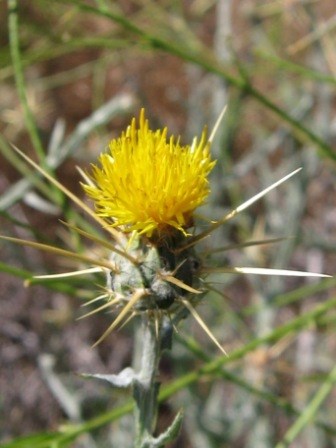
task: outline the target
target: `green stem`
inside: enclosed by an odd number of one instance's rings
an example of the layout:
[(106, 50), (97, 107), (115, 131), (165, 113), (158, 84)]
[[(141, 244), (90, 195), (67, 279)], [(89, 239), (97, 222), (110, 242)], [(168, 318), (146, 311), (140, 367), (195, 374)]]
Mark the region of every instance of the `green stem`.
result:
[[(222, 373), (222, 367), (235, 362), (243, 358), (261, 345), (267, 343), (275, 343), (291, 333), (308, 327), (313, 324), (336, 306), (336, 297), (333, 297), (325, 302), (317, 306), (311, 311), (297, 317), (284, 325), (276, 328), (268, 334), (258, 338), (231, 352), (229, 357), (225, 356), (221, 356), (215, 359), (205, 363), (200, 367), (174, 381), (170, 384), (164, 387), (159, 397), (159, 402), (163, 402), (178, 392), (200, 380), (205, 379), (209, 380)], [(134, 408), (133, 403), (130, 401), (115, 409), (93, 418), (87, 422), (61, 429), (58, 433), (45, 434), (46, 439), (39, 440), (34, 442), (34, 448), (48, 448), (52, 445), (48, 442), (48, 437), (52, 437), (55, 445), (62, 447), (67, 445), (72, 442), (83, 433), (93, 431), (117, 420), (128, 413)], [(319, 421), (317, 425), (322, 426), (332, 435), (335, 429), (330, 426), (327, 427), (325, 422)], [(17, 439), (14, 443), (10, 442), (4, 445), (3, 448), (17, 448)], [(22, 444), (22, 447), (28, 447), (28, 444)], [(336, 373), (332, 371), (332, 376)], [(312, 420), (313, 423), (315, 416)]]
[(8, 6), (9, 16), (8, 20), (9, 36), (9, 42), (15, 77), (16, 85), (20, 100), (23, 110), (25, 122), (32, 142), (40, 161), (43, 162), (45, 157), (44, 152), (33, 115), (29, 107), (26, 94), (26, 89), (21, 58), (20, 49), (18, 23), (18, 4), (17, 0), (8, 0)]
[(161, 342), (160, 329), (155, 325), (155, 321), (146, 315), (143, 317), (142, 328), (142, 344), (141, 365), (140, 370), (136, 375), (133, 392), (136, 405), (135, 410), (136, 435), (135, 442), (135, 448), (144, 448), (150, 446), (149, 441), (155, 428), (158, 406), (158, 398), (159, 384), (157, 380), (158, 368), (161, 352)]
[(310, 402), (305, 407), (300, 416), (287, 431), (282, 441), (277, 444), (275, 448), (285, 448), (291, 446), (291, 445), (301, 432), (315, 417), (319, 409), (325, 400), (328, 396), (335, 385), (336, 381), (336, 366), (335, 366), (315, 394)]
[[(142, 29), (134, 23), (130, 21), (127, 17), (117, 13), (85, 4), (80, 0), (71, 0), (72, 5), (77, 5), (81, 10), (101, 15), (119, 24), (126, 30), (138, 37), (141, 43), (146, 44), (150, 47), (157, 50), (161, 50), (178, 57), (184, 60), (197, 65), (210, 73), (217, 75), (223, 79), (230, 85), (235, 87), (245, 94), (249, 95), (271, 111), (284, 122), (291, 126), (292, 129), (301, 140), (307, 141), (317, 146), (321, 155), (323, 155), (331, 159), (336, 160), (336, 154), (328, 143), (309, 128), (294, 118), (252, 85), (248, 79), (243, 75), (239, 76), (229, 73), (207, 48), (204, 48), (198, 41), (191, 47), (170, 41), (155, 34)], [(68, 3), (68, 0), (60, 0), (64, 3)]]

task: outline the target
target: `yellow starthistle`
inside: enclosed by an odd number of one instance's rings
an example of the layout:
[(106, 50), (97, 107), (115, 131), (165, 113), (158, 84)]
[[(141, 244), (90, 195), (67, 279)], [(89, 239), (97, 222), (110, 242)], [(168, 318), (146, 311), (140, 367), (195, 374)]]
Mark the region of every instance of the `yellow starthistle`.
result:
[[(122, 136), (110, 142), (110, 152), (100, 155), (100, 167), (94, 165), (91, 179), (82, 173), (87, 183), (84, 188), (90, 197), (94, 199), (96, 207), (95, 212), (50, 174), (18, 149), (13, 148), (30, 166), (40, 173), (101, 226), (108, 234), (108, 239), (98, 236), (70, 224), (65, 224), (74, 231), (107, 250), (104, 256), (87, 255), (40, 243), (0, 235), (0, 239), (32, 247), (87, 264), (90, 268), (54, 275), (35, 276), (40, 279), (57, 278), (91, 274), (103, 271), (107, 277), (107, 284), (102, 293), (85, 305), (103, 301), (103, 305), (89, 312), (85, 316), (110, 308), (118, 310), (118, 315), (96, 344), (103, 340), (114, 329), (140, 313), (148, 313), (159, 321), (166, 312), (171, 320), (174, 314), (178, 317), (177, 321), (185, 315), (179, 311), (184, 307), (188, 310), (219, 348), (224, 351), (194, 307), (206, 292), (205, 277), (220, 273), (309, 277), (330, 277), (324, 274), (289, 270), (251, 267), (206, 266), (203, 258), (194, 251), (195, 246), (210, 234), (299, 172), (300, 168), (295, 170), (248, 199), (200, 232), (189, 235), (185, 230), (193, 224), (193, 211), (204, 202), (210, 191), (207, 177), (216, 162), (210, 159), (210, 144), (224, 115), (224, 109), (208, 139), (205, 129), (199, 141), (195, 138), (191, 145), (182, 146), (178, 138), (167, 138), (167, 129), (151, 131), (143, 109), (141, 110), (138, 128), (135, 118)], [(255, 241), (214, 249), (213, 253), (244, 247), (280, 241), (276, 238), (262, 241)], [(134, 232), (131, 238), (126, 232)]]
[(192, 223), (192, 212), (205, 201), (210, 191), (209, 184), (207, 177), (216, 162), (211, 160), (210, 153), (210, 145), (205, 128), (199, 141), (195, 138), (192, 145), (181, 145), (179, 139), (173, 136), (167, 137), (168, 132), (167, 128), (154, 131), (149, 128), (144, 109), (141, 109), (138, 127), (135, 117), (126, 131), (122, 133), (120, 137), (112, 140), (109, 145), (109, 152), (101, 154), (99, 159), (100, 167), (93, 165), (92, 175), (93, 185), (84, 185), (85, 192), (94, 200), (97, 214), (111, 223), (114, 227), (119, 227), (124, 231), (135, 231), (149, 237), (157, 230), (159, 233), (169, 231), (172, 227), (186, 234), (186, 230)]

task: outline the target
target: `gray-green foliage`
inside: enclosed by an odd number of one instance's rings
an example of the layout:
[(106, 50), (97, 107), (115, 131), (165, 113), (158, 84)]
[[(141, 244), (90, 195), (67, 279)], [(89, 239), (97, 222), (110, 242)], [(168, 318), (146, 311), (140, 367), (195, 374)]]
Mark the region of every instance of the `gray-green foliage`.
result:
[[(196, 116), (203, 125), (211, 115), (208, 92), (218, 96), (224, 88), (229, 104), (221, 141), (217, 149), (219, 157), (218, 172), (213, 189), (216, 193), (207, 215), (214, 218), (221, 216), (228, 203), (236, 205), (251, 196), (250, 191), (270, 184), (277, 176), (302, 165), (304, 174), (291, 182), (285, 194), (275, 193), (264, 201), (257, 224), (255, 211), (247, 212), (215, 237), (220, 247), (225, 239), (248, 240), (252, 231), (258, 239), (265, 234), (292, 237), (269, 251), (239, 252), (238, 257), (287, 268), (296, 253), (295, 264), (316, 263), (330, 273), (334, 273), (335, 249), (331, 236), (333, 231), (332, 203), (335, 153), (331, 143), (335, 137), (334, 109), (333, 105), (335, 77), (328, 51), (333, 42), (334, 32), (332, 28), (323, 31), (318, 2), (293, 5), (291, 10), (282, 2), (265, 5), (250, 2), (251, 12), (238, 8), (234, 13), (244, 25), (233, 29), (229, 42), (223, 43), (230, 56), (224, 60), (197, 36), (197, 28), (208, 23), (203, 16), (219, 2), (190, 2), (194, 5), (186, 17), (178, 2), (137, 2), (133, 12), (123, 12), (123, 2), (66, 0), (30, 2), (43, 14), (51, 14), (53, 26), (31, 23), (22, 2), (8, 0), (9, 47), (1, 50), (0, 78), (5, 86), (15, 90), (23, 110), (22, 119), (32, 146), (42, 165), (53, 171), (74, 155), (87, 161), (86, 138), (96, 132), (103, 148), (108, 138), (104, 126), (112, 119), (135, 109), (135, 97), (148, 102), (151, 92), (136, 90), (134, 95), (117, 95), (114, 99), (104, 98), (102, 80), (109, 63), (118, 68), (124, 58), (127, 63), (157, 55), (170, 55), (182, 62), (189, 84), (189, 98), (184, 100), (186, 117)], [(162, 384), (158, 399), (163, 402), (169, 399), (172, 407), (179, 409), (183, 403), (188, 410), (184, 419), (189, 444), (197, 448), (200, 439), (205, 447), (232, 446), (242, 440), (250, 447), (263, 427), (266, 447), (295, 445), (300, 447), (317, 440), (320, 448), (335, 446), (336, 424), (333, 389), (335, 381), (333, 344), (336, 318), (335, 279), (306, 284), (295, 283), (292, 291), (285, 292), (289, 285), (274, 280), (246, 282), (222, 275), (216, 278), (225, 285), (216, 284), (199, 311), (229, 352), (229, 357), (220, 356), (212, 346), (208, 350), (207, 341), (196, 342), (190, 329), (182, 324), (171, 356), (175, 378)], [(97, 112), (83, 120), (68, 137), (61, 125), (55, 125), (53, 145), (50, 138), (47, 150), (42, 142), (38, 119), (31, 110), (28, 92), (32, 90), (47, 93), (57, 86), (66, 86), (81, 79), (85, 72), (95, 79), (92, 102)], [(11, 140), (7, 126), (0, 140), (1, 152), (22, 175), (22, 179), (2, 193), (0, 200), (4, 223), (16, 229), (29, 229), (28, 223), (21, 222), (12, 206), (26, 200), (31, 189), (50, 203), (46, 211), (61, 212), (71, 223), (84, 224), (81, 215), (70, 208), (60, 193), (39, 177), (13, 153), (7, 139)], [(90, 433), (101, 443), (99, 430), (133, 411), (132, 400), (81, 422), (55, 422), (52, 430), (2, 443), (5, 448), (57, 448), (75, 445), (83, 434)], [(76, 282), (31, 280), (35, 270), (21, 251), (24, 267), (16, 268), (3, 259), (0, 271), (34, 283), (43, 283), (49, 291), (89, 299), (93, 297), (96, 281), (89, 278)], [(99, 50), (99, 59), (61, 73), (34, 78), (34, 69), (41, 63), (87, 48)], [(307, 21), (313, 32), (296, 59), (287, 49), (285, 41), (296, 36)], [(84, 18), (104, 21), (107, 31), (96, 37), (78, 21)], [(148, 266), (161, 264), (158, 253), (149, 249), (145, 266), (145, 283), (153, 283), (153, 271)], [(159, 280), (155, 292), (166, 297), (175, 296), (176, 287)], [(128, 385), (135, 372), (129, 370), (118, 376), (119, 385)], [(134, 274), (133, 287), (145, 286), (139, 270)], [(83, 243), (74, 236), (71, 242), (79, 252), (83, 250)], [(113, 276), (114, 288), (121, 290), (121, 277)], [(181, 422), (179, 413), (171, 430), (175, 431)], [(84, 222), (87, 231), (96, 232), (89, 223)], [(176, 95), (175, 86), (170, 86), (170, 96)], [(44, 237), (31, 229), (32, 237)], [(295, 23), (295, 34), (289, 24), (292, 19)], [(157, 116), (157, 120), (164, 124), (164, 118)], [(319, 229), (330, 231), (324, 236)], [(246, 301), (246, 289), (251, 300)]]

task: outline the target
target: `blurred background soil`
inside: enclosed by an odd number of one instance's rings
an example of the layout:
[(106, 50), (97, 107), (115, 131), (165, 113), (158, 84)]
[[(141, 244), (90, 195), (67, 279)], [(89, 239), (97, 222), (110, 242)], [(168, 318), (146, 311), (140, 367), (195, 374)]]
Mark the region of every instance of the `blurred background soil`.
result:
[[(214, 105), (215, 83), (221, 98), (227, 96), (239, 113), (240, 121), (228, 126), (222, 139), (226, 155), (218, 164), (212, 209), (217, 218), (230, 205), (234, 194), (227, 194), (225, 175), (230, 183), (237, 182), (246, 199), (259, 188), (260, 173), (255, 165), (242, 164), (255, 150), (257, 143), (289, 129), (243, 91), (239, 92), (205, 71), (175, 56), (148, 48), (119, 26), (103, 17), (79, 12), (61, 2), (30, 1), (19, 4), (20, 33), (28, 97), (43, 143), (47, 146), (59, 119), (65, 123), (65, 138), (75, 130), (79, 123), (112, 98), (127, 98), (128, 104), (106, 125), (90, 134), (81, 145), (57, 170), (57, 178), (72, 191), (82, 196), (76, 164), (86, 169), (105, 147), (109, 139), (119, 134), (143, 106), (153, 127), (167, 125), (171, 133), (183, 135), (184, 141), (201, 131), (203, 124), (213, 125), (217, 109)], [(48, 383), (48, 361), (53, 365), (51, 371), (81, 398), (83, 417), (87, 418), (122, 401), (123, 397), (109, 398), (104, 387), (80, 378), (79, 372), (117, 372), (131, 363), (132, 349), (131, 328), (115, 333), (93, 350), (91, 346), (110, 322), (109, 315), (100, 314), (78, 321), (81, 302), (79, 298), (52, 291), (38, 285), (28, 287), (18, 278), (3, 272), (0, 276), (1, 313), (0, 322), (0, 379), (1, 399), (0, 441), (42, 430), (56, 430), (69, 416)], [(287, 73), (269, 60), (256, 57), (256, 50), (264, 51), (270, 47), (279, 56), (298, 64), (310, 63), (330, 76), (336, 75), (335, 55), (330, 54), (334, 31), (324, 34), (325, 41), (318, 40), (298, 50), (295, 45), (336, 14), (334, 0), (315, 2), (284, 1), (280, 2), (232, 1), (229, 32), (233, 55), (229, 57), (216, 49), (226, 18), (219, 21), (220, 2), (184, 1), (177, 7), (174, 2), (160, 1), (153, 5), (154, 16), (149, 16), (141, 2), (127, 0), (115, 2), (126, 15), (150, 28), (164, 22), (163, 33), (170, 22), (178, 28), (180, 16), (206, 47), (215, 49), (231, 75), (239, 72), (239, 63), (252, 68), (249, 76), (256, 87), (273, 101), (292, 112), (297, 105), (295, 98), (307, 96), (313, 103), (309, 111), (312, 124), (335, 148), (335, 85), (319, 83), (295, 73)], [(316, 150), (305, 146), (289, 133), (265, 156), (270, 170), (282, 167), (285, 175), (291, 158), (300, 161), (300, 151), (310, 151), (311, 155), (307, 168), (312, 174), (304, 189), (306, 204), (300, 216), (301, 238), (290, 259), (290, 268), (333, 273), (335, 269), (336, 210), (335, 205), (335, 177), (329, 161), (316, 157)], [(9, 53), (6, 1), (0, 4), (1, 81), (0, 86), (0, 129), (5, 139), (29, 154), (33, 154), (14, 80)], [(32, 235), (29, 228), (33, 228), (37, 241), (46, 241), (61, 247), (68, 243), (59, 213), (44, 213), (31, 207), (28, 199), (14, 203), (1, 217), (1, 234), (30, 239)], [(62, 262), (53, 256), (28, 248), (1, 244), (1, 262), (34, 273), (63, 272)], [(296, 372), (289, 359), (272, 361), (270, 354), (260, 351), (250, 358), (251, 364), (272, 366), (279, 396), (290, 397)], [(265, 222), (268, 208), (259, 203), (242, 219), (245, 225), (233, 224), (225, 237), (237, 242), (251, 227), (254, 237), (267, 233)], [(257, 284), (240, 279), (231, 282), (226, 293), (233, 298), (230, 306), (236, 311), (255, 302)], [(22, 177), (7, 159), (1, 157), (0, 193), (4, 193)], [(277, 318), (284, 321), (326, 297), (320, 293), (300, 304), (287, 307)], [(114, 50), (89, 43), (92, 37), (119, 40)], [(326, 342), (328, 353), (336, 353), (336, 339), (327, 335), (321, 340), (314, 336), (316, 345)], [(274, 248), (249, 253), (250, 258), (267, 263)], [(302, 281), (290, 279), (280, 285), (285, 291), (302, 285)], [(172, 375), (171, 361), (167, 358), (163, 364), (163, 381)], [(234, 332), (228, 337), (227, 350), (239, 343)], [(283, 232), (279, 236), (286, 235), (287, 217), (284, 208), (281, 212)], [(184, 433), (179, 446), (192, 446)], [(57, 51), (68, 43), (74, 47), (72, 51)], [(76, 42), (86, 38), (89, 44), (76, 47)], [(334, 127), (326, 130), (325, 116)], [(49, 48), (50, 56), (36, 57)], [(227, 174), (235, 166), (235, 179)], [(170, 418), (169, 406), (162, 415)], [(242, 439), (233, 446), (245, 446)], [(235, 263), (234, 255), (228, 261)]]

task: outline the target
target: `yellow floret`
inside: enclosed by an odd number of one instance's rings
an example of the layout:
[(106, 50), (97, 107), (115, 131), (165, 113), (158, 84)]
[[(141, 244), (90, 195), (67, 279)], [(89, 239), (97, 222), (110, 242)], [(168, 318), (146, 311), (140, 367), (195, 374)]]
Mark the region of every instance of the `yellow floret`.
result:
[(153, 131), (149, 129), (143, 108), (140, 114), (139, 129), (134, 118), (124, 134), (110, 142), (109, 153), (101, 154), (99, 158), (100, 167), (93, 165), (92, 179), (95, 185), (84, 185), (85, 191), (95, 202), (97, 214), (109, 220), (113, 226), (121, 227), (125, 231), (136, 231), (140, 234), (144, 234), (150, 237), (155, 230), (168, 231), (172, 227), (185, 233), (185, 229), (190, 225), (193, 211), (204, 202), (208, 195), (210, 190), (207, 177), (216, 162), (210, 159), (210, 150), (205, 129), (199, 142), (195, 138), (192, 145), (181, 146), (179, 140), (173, 137), (167, 138), (167, 129)]

